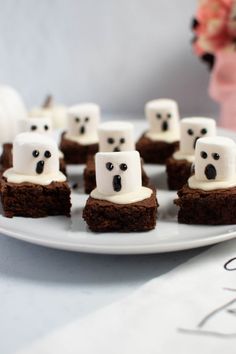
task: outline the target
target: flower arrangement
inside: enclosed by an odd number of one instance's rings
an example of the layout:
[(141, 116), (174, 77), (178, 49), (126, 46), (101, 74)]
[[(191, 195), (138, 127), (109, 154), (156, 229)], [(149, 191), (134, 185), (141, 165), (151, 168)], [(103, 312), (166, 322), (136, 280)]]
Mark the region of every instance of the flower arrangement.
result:
[(209, 93), (211, 97), (221, 105), (221, 116), (220, 122), (222, 126), (236, 130), (236, 0), (199, 0), (197, 11), (192, 23), (192, 29), (194, 33), (193, 44), (193, 48), (196, 55), (206, 62), (211, 70), (211, 74), (209, 88)]
[(227, 50), (236, 50), (236, 0), (200, 0), (196, 15), (192, 23), (192, 29), (194, 33), (193, 43), (193, 47), (195, 54), (208, 63), (211, 69), (214, 63), (214, 59), (216, 52), (222, 49)]

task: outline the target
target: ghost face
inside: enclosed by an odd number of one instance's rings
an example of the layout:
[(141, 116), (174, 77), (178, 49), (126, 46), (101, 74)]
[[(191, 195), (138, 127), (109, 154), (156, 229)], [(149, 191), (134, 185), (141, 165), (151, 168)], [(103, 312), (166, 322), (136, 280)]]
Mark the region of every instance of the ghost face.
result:
[(197, 140), (202, 137), (213, 136), (217, 135), (216, 134), (216, 124), (214, 120), (209, 118), (206, 118), (195, 117), (191, 118), (185, 118), (181, 120), (180, 127), (181, 132), (180, 149), (181, 153), (191, 155), (193, 155), (195, 150)]
[(99, 152), (110, 152), (131, 151), (135, 149), (133, 129), (133, 125), (131, 123), (114, 121), (115, 122), (108, 122), (101, 124), (98, 130), (99, 140)]
[(32, 132), (42, 134), (48, 134), (52, 132), (52, 122), (50, 118), (42, 117), (33, 117), (35, 118), (30, 118), (25, 120), (23, 126), (22, 125), (22, 130), (26, 132)]
[(74, 106), (69, 109), (68, 114), (68, 131), (69, 135), (74, 136), (81, 136), (81, 137), (93, 135), (97, 133), (97, 130), (100, 119), (100, 110), (98, 106), (94, 104), (82, 104), (80, 105)]
[(97, 153), (95, 158), (96, 166), (96, 181), (98, 192), (104, 195), (111, 196), (119, 194), (124, 194), (134, 192), (140, 189), (142, 185), (141, 178), (141, 169), (140, 156), (137, 151), (128, 151), (126, 152)]
[(14, 141), (13, 146), (13, 168), (15, 172), (24, 175), (37, 175), (57, 173), (59, 170), (59, 154), (57, 146), (55, 142), (49, 138), (40, 134), (32, 133), (23, 133), (18, 135)]
[(235, 143), (231, 139), (223, 137), (210, 137), (206, 138), (202, 138), (198, 140), (196, 145), (195, 160), (195, 176), (197, 180), (202, 181), (207, 181), (211, 182), (218, 181), (229, 181), (235, 178), (236, 167), (235, 165), (236, 151), (236, 147)]
[(179, 115), (177, 103), (175, 101), (167, 99), (159, 99), (161, 100), (156, 100), (148, 102), (145, 107), (145, 114), (150, 126), (150, 131), (156, 133), (163, 133), (175, 131), (179, 125)]

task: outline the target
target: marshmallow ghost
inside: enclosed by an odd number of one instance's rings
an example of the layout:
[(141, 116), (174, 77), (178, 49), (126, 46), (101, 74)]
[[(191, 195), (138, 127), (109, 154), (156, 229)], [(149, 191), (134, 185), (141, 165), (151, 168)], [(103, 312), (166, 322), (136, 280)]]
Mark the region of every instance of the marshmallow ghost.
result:
[(56, 142), (45, 135), (27, 132), (17, 135), (13, 143), (13, 168), (6, 170), (4, 174), (8, 181), (15, 183), (30, 182), (40, 184), (49, 184), (53, 181), (65, 181), (66, 177), (59, 171), (59, 152)]
[(145, 106), (145, 114), (150, 126), (149, 132), (146, 134), (150, 139), (155, 140), (160, 140), (160, 139), (168, 141), (174, 141), (178, 140), (179, 136), (179, 114), (177, 102), (173, 100), (167, 99), (159, 99), (148, 102)]
[(233, 140), (226, 137), (205, 137), (207, 138), (202, 138), (197, 141), (195, 153), (195, 175), (191, 177), (188, 181), (190, 188), (198, 188), (206, 190), (210, 190), (231, 187), (236, 185), (236, 145)]
[(195, 148), (197, 140), (202, 137), (213, 136), (217, 135), (216, 134), (216, 124), (214, 120), (209, 118), (197, 117), (194, 117), (190, 118), (185, 118), (181, 120), (180, 127), (180, 132), (181, 136), (180, 143), (180, 152), (183, 154), (189, 155), (193, 155), (195, 151)]
[(91, 196), (96, 199), (108, 200), (115, 203), (127, 204), (147, 198), (152, 194), (152, 190), (142, 186), (140, 154), (136, 151), (127, 151), (123, 152), (100, 152), (95, 155), (96, 182), (97, 188), (91, 192)]
[(52, 122), (51, 118), (47, 117), (31, 117), (33, 118), (29, 118), (19, 121), (19, 128), (20, 132), (32, 132), (42, 134), (47, 134), (52, 132)]
[(73, 140), (84, 145), (92, 144), (98, 142), (97, 130), (100, 120), (100, 109), (98, 105), (91, 103), (83, 103), (85, 104), (80, 104), (73, 106), (69, 108), (67, 117), (68, 123), (68, 131), (66, 137), (68, 139)]
[(132, 124), (127, 122), (117, 121), (112, 121), (101, 124), (98, 129), (99, 143), (99, 152), (109, 152), (130, 151), (135, 150), (134, 133), (134, 128)]

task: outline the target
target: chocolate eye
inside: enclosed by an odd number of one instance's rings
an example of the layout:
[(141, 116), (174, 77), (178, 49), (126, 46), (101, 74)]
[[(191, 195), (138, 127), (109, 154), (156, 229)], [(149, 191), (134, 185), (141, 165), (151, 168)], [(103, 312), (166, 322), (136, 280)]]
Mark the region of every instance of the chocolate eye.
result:
[(112, 163), (111, 162), (107, 162), (109, 163), (106, 163), (106, 166), (107, 170), (112, 171), (114, 167)]
[(189, 135), (193, 135), (194, 133), (192, 129), (188, 129), (187, 132)]
[(125, 163), (121, 163), (123, 164), (120, 164), (120, 168), (122, 171), (126, 171), (128, 168), (128, 167)]
[(162, 118), (162, 115), (159, 113), (157, 113), (156, 116), (159, 120), (160, 119)]
[(51, 156), (51, 152), (47, 150), (46, 150), (44, 154), (45, 158), (50, 158)]
[(220, 159), (220, 155), (217, 153), (213, 153), (212, 156), (214, 160), (219, 160)]
[(169, 113), (167, 115), (168, 120), (169, 119), (173, 116)]
[(112, 138), (108, 138), (107, 141), (109, 144), (114, 144), (114, 139)]
[(32, 125), (30, 129), (31, 129), (31, 131), (37, 130), (37, 126), (36, 125)]
[(39, 156), (39, 154), (40, 154), (38, 150), (34, 150), (32, 153), (33, 157), (35, 157), (35, 158)]
[(49, 126), (47, 125), (45, 125), (44, 128), (45, 131), (49, 130)]
[(207, 129), (205, 128), (204, 127), (201, 131), (202, 136), (203, 135), (207, 134)]
[(80, 122), (80, 118), (78, 117), (76, 117), (75, 120), (76, 123), (79, 123)]
[(121, 144), (124, 144), (125, 143), (125, 139), (123, 138), (121, 138), (120, 141)]
[(89, 122), (90, 118), (89, 120), (89, 117), (85, 117), (85, 122)]
[(203, 159), (206, 159), (208, 156), (206, 152), (205, 151), (201, 151), (201, 153), (200, 154)]

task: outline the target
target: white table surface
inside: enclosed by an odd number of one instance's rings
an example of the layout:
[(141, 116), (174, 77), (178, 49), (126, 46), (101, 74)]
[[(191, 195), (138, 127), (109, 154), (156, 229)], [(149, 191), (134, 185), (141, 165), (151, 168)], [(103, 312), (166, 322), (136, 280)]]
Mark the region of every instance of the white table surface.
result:
[[(198, 249), (173, 253), (137, 256), (110, 256), (76, 253), (50, 249), (30, 244), (0, 235), (0, 344), (0, 354), (7, 354), (13, 353), (40, 337), (59, 327), (84, 316), (95, 310), (107, 305), (127, 295), (151, 279), (162, 275), (188, 260), (206, 249)], [(226, 132), (228, 136), (235, 137), (233, 133)]]
[(1, 302), (0, 311), (0, 353), (5, 354), (13, 353), (43, 335), (78, 318), (85, 316), (91, 312), (115, 301), (126, 295), (154, 277), (158, 277), (203, 251), (203, 249), (174, 253), (140, 256), (110, 256), (75, 253), (55, 250), (33, 245), (0, 235), (0, 298)]

